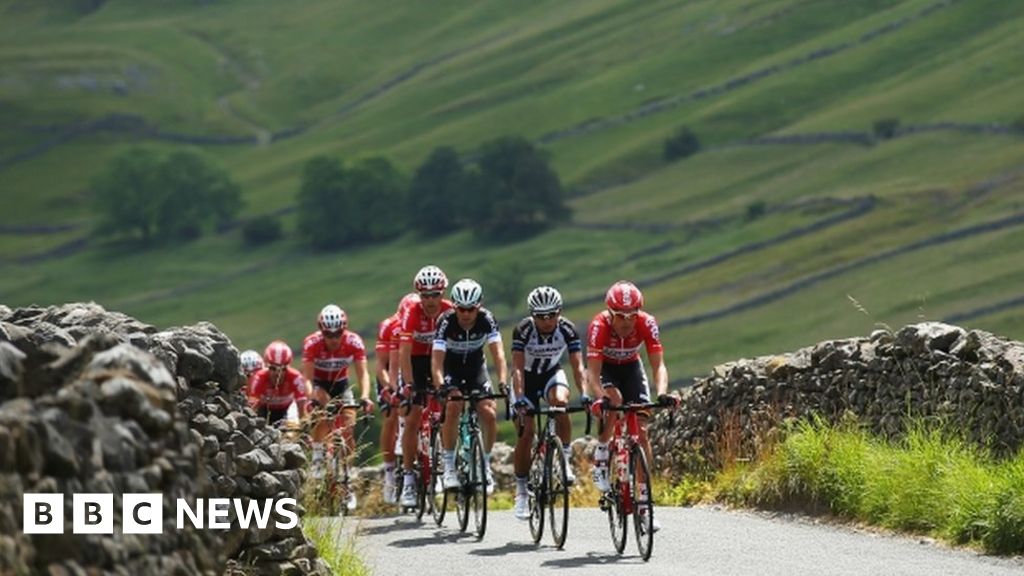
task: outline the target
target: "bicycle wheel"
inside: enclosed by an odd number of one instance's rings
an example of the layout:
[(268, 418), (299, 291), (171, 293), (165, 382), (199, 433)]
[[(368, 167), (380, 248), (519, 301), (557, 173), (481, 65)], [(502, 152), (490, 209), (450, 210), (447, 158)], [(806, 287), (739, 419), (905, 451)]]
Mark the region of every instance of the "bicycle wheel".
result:
[(484, 455), (482, 444), (482, 437), (479, 429), (474, 435), (471, 448), (471, 468), (470, 475), (471, 479), (469, 489), (470, 506), (473, 512), (476, 537), (481, 540), (486, 532), (487, 522), (487, 465)]
[(417, 454), (414, 467), (416, 473), (417, 495), (416, 517), (417, 521), (421, 521), (428, 507), (432, 507), (432, 498), (428, 496), (428, 484), (431, 478), (429, 470), (430, 469), (429, 456), (422, 454)]
[(653, 512), (654, 508), (650, 474), (646, 454), (641, 446), (636, 445), (631, 449), (630, 470), (631, 493), (636, 497), (633, 509), (633, 517), (638, 548), (641, 557), (644, 561), (648, 561), (652, 552), (654, 531), (653, 526)]
[(626, 545), (627, 535), (627, 519), (631, 495), (629, 491), (630, 487), (626, 479), (619, 476), (616, 460), (620, 457), (613, 449), (609, 459), (609, 479), (611, 490), (604, 496), (607, 500), (607, 511), (612, 541), (617, 553), (622, 554)]
[(528, 479), (528, 492), (530, 516), (529, 521), (530, 530), (534, 543), (539, 544), (543, 535), (545, 519), (545, 508), (547, 487), (544, 456), (547, 447), (541, 443), (534, 449)]
[(427, 484), (431, 502), (431, 511), (436, 525), (441, 526), (445, 518), (448, 502), (448, 494), (441, 483), (443, 472), (443, 448), (439, 428), (431, 431), (430, 446), (430, 457), (429, 478)]
[(551, 530), (556, 548), (561, 550), (564, 545), (567, 533), (569, 509), (569, 488), (562, 440), (554, 435), (548, 442), (546, 470), (547, 470), (547, 502), (550, 512)]
[(465, 532), (468, 527), (470, 508), (469, 498), (470, 482), (470, 464), (472, 459), (470, 453), (471, 446), (467, 448), (463, 446), (464, 439), (460, 435), (456, 448), (456, 470), (460, 480), (460, 487), (455, 492), (457, 518), (460, 531)]

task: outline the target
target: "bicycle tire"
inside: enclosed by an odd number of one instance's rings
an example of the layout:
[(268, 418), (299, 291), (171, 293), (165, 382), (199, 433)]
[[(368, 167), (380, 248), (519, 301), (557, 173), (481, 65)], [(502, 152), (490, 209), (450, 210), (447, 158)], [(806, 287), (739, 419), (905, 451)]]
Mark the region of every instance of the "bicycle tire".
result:
[[(641, 557), (645, 562), (650, 559), (653, 546), (653, 521), (654, 507), (650, 473), (645, 451), (638, 444), (631, 449), (630, 470), (630, 477), (631, 491), (634, 496), (645, 494), (646, 500), (635, 499), (633, 509), (633, 518), (638, 549)], [(642, 474), (644, 480), (638, 480)]]
[(439, 528), (443, 524), (447, 510), (448, 500), (448, 493), (441, 484), (441, 480), (443, 473), (443, 448), (439, 428), (434, 428), (431, 433), (430, 446), (430, 478), (428, 488), (431, 499), (431, 510), (434, 521)]
[(566, 540), (569, 512), (569, 488), (563, 446), (561, 439), (553, 435), (548, 441), (548, 447), (545, 468), (547, 472), (545, 483), (546, 487), (546, 498), (550, 515), (551, 531), (556, 549), (562, 549)]
[(462, 446), (463, 442), (461, 433), (456, 444), (456, 469), (460, 479), (460, 484), (459, 488), (454, 490), (455, 494), (457, 518), (460, 532), (465, 532), (468, 528), (470, 508), (468, 495), (469, 477), (470, 464), (466, 462), (465, 451)]
[(474, 518), (475, 532), (478, 540), (483, 538), (486, 532), (488, 500), (487, 487), (487, 463), (484, 457), (481, 431), (477, 430), (472, 440), (471, 453), (472, 480), (470, 484), (470, 505)]
[(627, 538), (628, 508), (630, 496), (627, 479), (619, 477), (616, 461), (619, 456), (616, 451), (610, 448), (611, 452), (609, 459), (609, 479), (611, 490), (604, 496), (608, 499), (607, 506), (609, 525), (613, 544), (617, 553), (622, 554), (625, 548)]
[(531, 535), (535, 544), (539, 544), (543, 536), (545, 519), (546, 492), (547, 488), (546, 483), (545, 459), (546, 449), (541, 443), (534, 449), (529, 472), (528, 488), (529, 508), (530, 512), (529, 523)]

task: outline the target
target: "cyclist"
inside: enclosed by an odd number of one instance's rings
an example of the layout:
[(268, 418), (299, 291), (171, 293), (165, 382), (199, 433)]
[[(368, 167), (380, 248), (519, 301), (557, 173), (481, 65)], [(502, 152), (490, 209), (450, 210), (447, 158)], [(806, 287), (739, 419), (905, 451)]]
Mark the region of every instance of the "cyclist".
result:
[(431, 345), (434, 339), (437, 317), (452, 307), (451, 302), (443, 298), (443, 294), (448, 285), (447, 277), (440, 268), (430, 265), (420, 269), (414, 277), (413, 286), (419, 297), (419, 303), (410, 305), (402, 316), (398, 358), (400, 363), (392, 368), (400, 372), (404, 384), (408, 391), (409, 410), (406, 416), (402, 442), (404, 480), (400, 506), (412, 507), (417, 505), (417, 495), (414, 468), (422, 410), (426, 402), (425, 392), (433, 387), (431, 369)]
[[(590, 324), (588, 332), (588, 380), (595, 400), (590, 408), (597, 417), (605, 416), (606, 421), (594, 452), (593, 481), (600, 491), (610, 490), (608, 471), (608, 443), (619, 417), (619, 413), (602, 411), (603, 405), (616, 406), (626, 403), (639, 403), (650, 402), (650, 388), (639, 354), (641, 346), (645, 347), (654, 377), (654, 383), (659, 403), (670, 405), (678, 402), (677, 398), (668, 394), (668, 372), (663, 360), (663, 347), (660, 341), (658, 325), (655, 317), (643, 311), (643, 295), (635, 285), (627, 281), (618, 281), (607, 290), (605, 301), (607, 309), (597, 314)], [(639, 413), (640, 441), (651, 463), (651, 450), (647, 432), (648, 413)], [(646, 495), (638, 494), (638, 499), (645, 499)], [(655, 517), (655, 530), (660, 527)]]
[[(507, 379), (507, 371), (501, 337), (497, 323), (491, 312), (482, 306), (482, 288), (475, 280), (463, 279), (454, 284), (451, 290), (451, 299), (456, 308), (445, 312), (438, 319), (432, 354), (433, 385), (439, 389), (443, 385), (451, 389), (446, 413), (453, 416), (446, 418), (441, 432), (444, 451), (444, 470), (443, 483), (446, 489), (459, 488), (460, 482), (455, 467), (455, 446), (458, 433), (460, 404), (454, 400), (475, 390), (485, 393), (492, 393), (484, 353), (485, 347), (489, 350), (501, 388)], [(496, 438), (496, 414), (494, 401), (489, 399), (478, 402), (477, 407), (483, 438), (484, 461), (487, 472), (487, 494), (493, 493), (494, 488), (493, 474), (490, 468), (491, 450)]]
[[(580, 336), (573, 323), (560, 315), (563, 301), (559, 292), (551, 286), (540, 286), (530, 292), (526, 300), (531, 315), (521, 320), (514, 330), (512, 340), (512, 378), (516, 409), (523, 411), (539, 406), (542, 399), (552, 406), (566, 407), (570, 394), (569, 384), (560, 362), (567, 350), (576, 388), (583, 403), (590, 402), (585, 393), (585, 374)], [(524, 418), (522, 432), (515, 447), (514, 468), (516, 479), (515, 516), (520, 519), (528, 519), (530, 515), (527, 488), (531, 447), (534, 434), (534, 418)], [(567, 413), (556, 416), (556, 431), (564, 445), (565, 466), (568, 482), (575, 483), (575, 477), (571, 464), (571, 422)]]
[[(324, 440), (332, 431), (335, 417), (338, 413), (336, 402), (350, 403), (354, 401), (354, 395), (349, 383), (348, 372), (350, 364), (354, 367), (360, 387), (360, 400), (367, 414), (373, 410), (373, 403), (369, 398), (370, 384), (364, 343), (360, 336), (347, 328), (348, 322), (346, 313), (337, 305), (328, 304), (321, 311), (317, 318), (318, 330), (310, 334), (304, 339), (302, 357), (302, 373), (313, 385), (313, 398), (318, 405), (327, 407), (328, 418), (322, 419), (315, 424), (312, 434), (313, 444), (313, 477), (323, 476)], [(355, 453), (355, 442), (351, 431), (356, 419), (353, 410), (344, 410), (341, 415), (341, 430), (351, 456)], [(350, 492), (349, 507), (354, 509), (354, 492)]]
[(291, 349), (284, 341), (275, 340), (266, 347), (263, 359), (267, 365), (253, 374), (249, 391), (249, 404), (261, 417), (266, 418), (269, 424), (274, 425), (285, 419), (290, 405), (294, 402), (298, 407), (300, 414), (305, 414), (308, 408), (306, 390), (306, 383), (301, 373), (290, 366), (294, 356)]
[(253, 382), (253, 375), (265, 366), (262, 358), (258, 352), (251, 349), (243, 351), (240, 355), (240, 366), (243, 374), (247, 380), (247, 392), (250, 390)]
[(397, 500), (394, 470), (396, 457), (395, 449), (399, 426), (398, 410), (394, 408), (400, 396), (398, 392), (400, 388), (397, 353), (402, 316), (408, 307), (419, 302), (419, 295), (410, 292), (400, 301), (397, 311), (379, 324), (377, 341), (375, 346), (376, 364), (376, 375), (378, 390), (378, 403), (381, 407), (392, 406), (387, 412), (381, 427), (380, 442), (384, 468), (384, 486), (383, 495), (386, 503), (394, 504)]

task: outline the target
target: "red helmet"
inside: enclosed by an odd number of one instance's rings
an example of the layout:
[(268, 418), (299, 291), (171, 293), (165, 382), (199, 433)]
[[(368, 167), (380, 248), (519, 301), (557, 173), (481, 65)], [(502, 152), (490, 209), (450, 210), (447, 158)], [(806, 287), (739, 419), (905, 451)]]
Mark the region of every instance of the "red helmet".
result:
[(416, 293), (408, 293), (399, 302), (396, 313), (401, 316), (412, 306), (420, 302), (420, 296)]
[(264, 352), (264, 360), (267, 365), (282, 365), (286, 366), (291, 364), (293, 359), (293, 354), (291, 348), (283, 341), (279, 340), (275, 340), (268, 345)]
[(609, 288), (606, 294), (605, 302), (608, 309), (615, 312), (638, 310), (643, 307), (643, 296), (639, 289), (632, 283), (627, 281), (618, 281)]

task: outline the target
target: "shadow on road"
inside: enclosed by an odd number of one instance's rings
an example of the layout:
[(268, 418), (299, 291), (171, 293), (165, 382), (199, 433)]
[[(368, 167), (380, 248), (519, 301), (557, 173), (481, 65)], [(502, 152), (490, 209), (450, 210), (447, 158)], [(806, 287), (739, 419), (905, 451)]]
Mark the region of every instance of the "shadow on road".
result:
[(528, 552), (534, 552), (546, 548), (554, 549), (551, 547), (540, 546), (530, 543), (523, 543), (509, 542), (506, 544), (495, 548), (477, 549), (471, 550), (468, 554), (488, 557), (495, 556), (503, 556), (508, 554)]
[(394, 518), (391, 523), (370, 527), (360, 527), (357, 532), (362, 535), (377, 535), (399, 531), (420, 529), (426, 526), (426, 524), (418, 521), (398, 518)]
[(476, 540), (475, 534), (444, 531), (435, 531), (429, 536), (408, 539), (396, 540), (388, 545), (399, 548), (412, 548), (422, 546), (431, 545), (444, 544), (466, 540)]
[(591, 565), (630, 564), (644, 564), (639, 557), (625, 557), (613, 554), (589, 552), (586, 556), (580, 556), (548, 560), (539, 565), (543, 567), (583, 567)]

